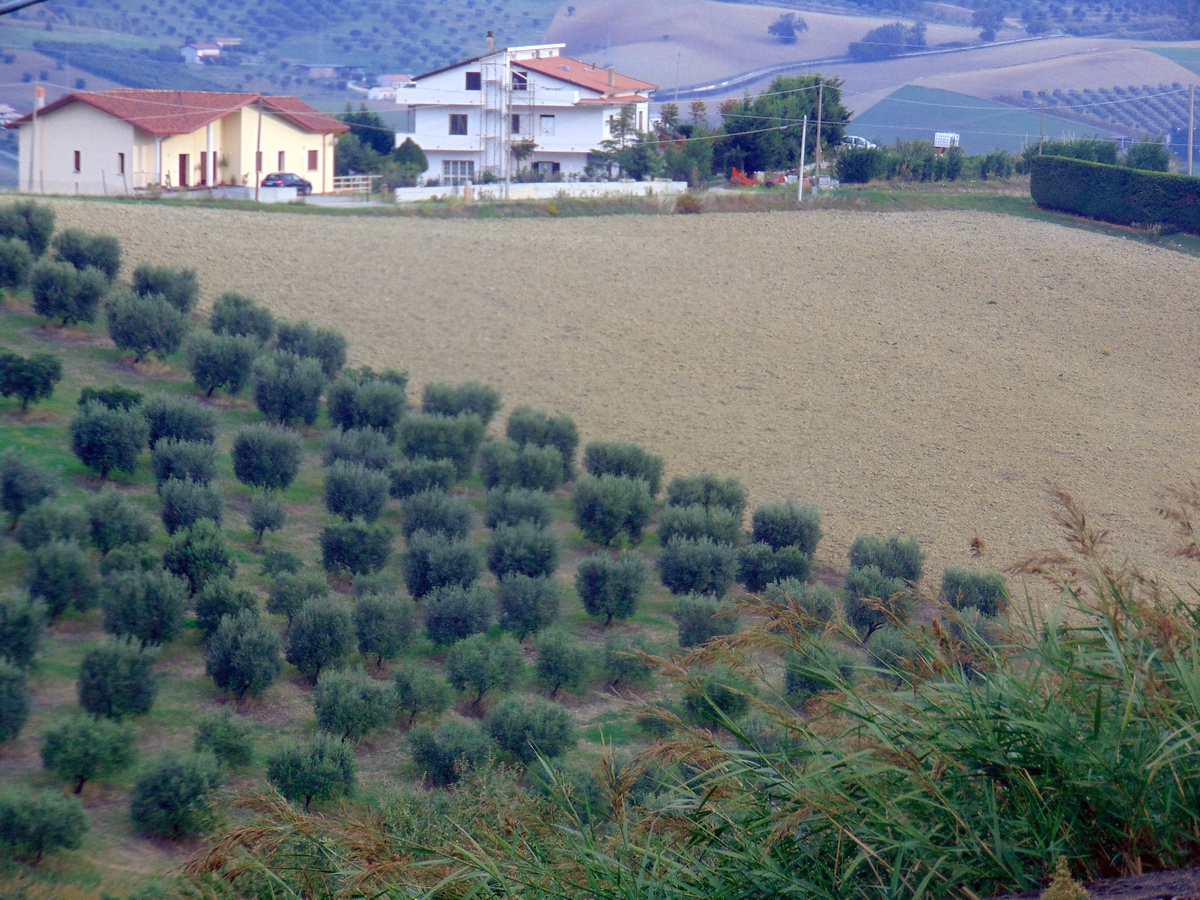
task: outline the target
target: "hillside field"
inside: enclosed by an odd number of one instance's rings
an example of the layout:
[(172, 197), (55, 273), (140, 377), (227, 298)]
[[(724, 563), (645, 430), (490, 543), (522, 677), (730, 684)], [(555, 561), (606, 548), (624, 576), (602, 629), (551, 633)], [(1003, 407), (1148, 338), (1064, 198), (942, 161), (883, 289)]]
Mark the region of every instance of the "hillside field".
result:
[(1120, 551), (1184, 586), (1168, 527), (1154, 514), (1164, 487), (1192, 478), (1200, 451), (1200, 394), (1194, 388), (1199, 259), (1115, 237), (1038, 222), (970, 212), (869, 213), (835, 212), (478, 221), (433, 221), (311, 216), (56, 200), (59, 223), (118, 235), (131, 268), (142, 260), (197, 268), (207, 304), (225, 289), (251, 293), (280, 314), (338, 328), (350, 339), (351, 364), (407, 369), (411, 383), (476, 378), (499, 386), (505, 399), (572, 413), (586, 442), (599, 436), (637, 441), (666, 457), (670, 476), (706, 469), (744, 479), (754, 502), (791, 496), (820, 506), (825, 534), (817, 561), (843, 568), (849, 542), (861, 531), (901, 530), (920, 536), (934, 573), (943, 565), (973, 565), (971, 539), (983, 540), (986, 566), (1003, 567), (1056, 541), (1047, 514), (1046, 485), (1066, 486), (1109, 528)]

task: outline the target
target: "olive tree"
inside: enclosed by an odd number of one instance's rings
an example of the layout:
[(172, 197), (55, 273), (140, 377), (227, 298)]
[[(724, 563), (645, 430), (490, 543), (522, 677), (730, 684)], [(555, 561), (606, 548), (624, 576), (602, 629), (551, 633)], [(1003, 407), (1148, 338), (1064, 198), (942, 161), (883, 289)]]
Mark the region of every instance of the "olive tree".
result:
[(41, 756), (44, 768), (65, 780), (74, 781), (73, 792), (80, 795), (86, 782), (106, 778), (126, 768), (133, 760), (137, 745), (136, 731), (130, 724), (80, 714), (59, 720), (42, 736)]
[(356, 765), (352, 747), (329, 735), (317, 734), (306, 744), (293, 743), (286, 745), (269, 756), (267, 763), (267, 779), (289, 801), (303, 801), (305, 813), (309, 811), (312, 802), (334, 799), (346, 796), (353, 792), (357, 783)]
[(161, 360), (176, 352), (182, 345), (188, 330), (188, 318), (164, 298), (156, 294), (142, 296), (118, 292), (106, 301), (105, 312), (108, 334), (118, 348), (134, 352), (135, 362), (141, 362), (152, 352)]
[(218, 687), (234, 695), (239, 702), (246, 696), (258, 697), (275, 682), (282, 670), (282, 646), (278, 633), (259, 619), (253, 611), (244, 610), (232, 616), (224, 616), (205, 647), (205, 671)]
[(299, 471), (303, 453), (300, 437), (293, 431), (278, 426), (258, 425), (242, 430), (234, 439), (231, 451), (234, 473), (238, 480), (250, 487), (256, 487), (267, 492), (286, 489), (294, 480)]
[(10, 526), (14, 526), (25, 510), (55, 495), (59, 489), (57, 476), (41, 464), (15, 448), (11, 446), (0, 455), (0, 508), (9, 515)]
[(22, 414), (27, 411), (29, 404), (50, 398), (57, 383), (61, 381), (63, 372), (61, 360), (57, 356), (47, 353), (35, 353), (28, 357), (6, 351), (0, 351), (0, 398), (14, 396), (20, 401)]
[(105, 631), (120, 637), (136, 638), (143, 646), (164, 644), (174, 639), (182, 630), (184, 614), (188, 598), (188, 584), (185, 579), (161, 569), (148, 571), (129, 571), (112, 573), (106, 578), (102, 594), (102, 604)]
[(79, 847), (88, 828), (87, 814), (77, 798), (63, 796), (56, 790), (29, 791), (8, 789), (0, 793), (0, 855), (38, 865), (46, 852), (61, 848), (74, 849)]
[(138, 776), (131, 792), (130, 813), (133, 824), (141, 833), (178, 840), (196, 833), (207, 822), (207, 800), (221, 783), (221, 773), (212, 754), (169, 751), (147, 765)]
[(344, 602), (328, 597), (307, 600), (293, 619), (288, 635), (286, 659), (311, 681), (316, 682), (322, 670), (341, 661), (354, 648), (354, 632), (350, 610)]
[(113, 470), (131, 474), (136, 470), (138, 457), (147, 442), (149, 431), (144, 415), (138, 410), (111, 409), (97, 402), (91, 402), (80, 408), (70, 423), (71, 449), (84, 465), (94, 470), (105, 480)]
[(80, 704), (88, 712), (95, 716), (120, 720), (130, 716), (143, 715), (151, 710), (157, 691), (157, 680), (153, 671), (154, 653), (125, 640), (108, 640), (87, 651), (81, 664), (77, 685)]
[(357, 741), (373, 730), (383, 726), (393, 717), (394, 707), (390, 685), (376, 681), (362, 670), (331, 670), (322, 673), (318, 679), (314, 696), (314, 709), (318, 727), (344, 741)]

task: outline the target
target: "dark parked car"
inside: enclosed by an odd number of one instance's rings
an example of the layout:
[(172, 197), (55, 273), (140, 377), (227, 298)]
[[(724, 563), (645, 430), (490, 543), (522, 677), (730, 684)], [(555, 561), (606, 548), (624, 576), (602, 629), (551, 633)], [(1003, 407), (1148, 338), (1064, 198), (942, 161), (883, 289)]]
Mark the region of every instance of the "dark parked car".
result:
[(295, 187), (299, 196), (305, 196), (312, 193), (312, 183), (292, 173), (273, 173), (266, 176), (261, 183), (261, 187)]

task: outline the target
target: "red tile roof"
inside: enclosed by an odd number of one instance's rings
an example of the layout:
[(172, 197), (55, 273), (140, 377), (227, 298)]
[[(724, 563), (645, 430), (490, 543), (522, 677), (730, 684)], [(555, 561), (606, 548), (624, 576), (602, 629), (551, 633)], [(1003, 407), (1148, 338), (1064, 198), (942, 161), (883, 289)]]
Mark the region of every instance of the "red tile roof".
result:
[(526, 68), (574, 85), (603, 94), (630, 94), (635, 92), (655, 90), (656, 85), (616, 73), (613, 76), (613, 84), (609, 84), (609, 73), (607, 69), (564, 56), (541, 57), (514, 60), (512, 66)]
[[(348, 131), (348, 126), (330, 116), (323, 114), (297, 98), (289, 96), (266, 96), (249, 93), (119, 89), (105, 92), (76, 92), (68, 94), (43, 108), (39, 114), (44, 115), (73, 102), (83, 102), (153, 135), (162, 136), (191, 133), (236, 111), (256, 103), (261, 99), (264, 107), (290, 122), (302, 130), (314, 133), (338, 133)], [(33, 120), (31, 113), (11, 123), (9, 127), (19, 126)]]

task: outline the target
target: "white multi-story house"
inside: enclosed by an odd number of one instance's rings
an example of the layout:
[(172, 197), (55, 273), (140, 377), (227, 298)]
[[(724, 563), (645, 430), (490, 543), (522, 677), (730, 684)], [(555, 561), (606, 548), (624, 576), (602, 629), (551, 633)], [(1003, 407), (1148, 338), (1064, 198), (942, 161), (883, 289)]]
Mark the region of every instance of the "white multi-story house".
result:
[(423, 177), (451, 186), (495, 178), (506, 181), (526, 166), (546, 175), (578, 176), (583, 174), (589, 154), (614, 137), (613, 124), (619, 121), (624, 106), (632, 109), (631, 127), (641, 132), (649, 127), (649, 94), (657, 86), (561, 54), (564, 44), (549, 44), (492, 50), (489, 35), (489, 53), (417, 76), (397, 88), (397, 103), (409, 108), (412, 133), (397, 134), (397, 144), (410, 137), (423, 149), (430, 164)]

